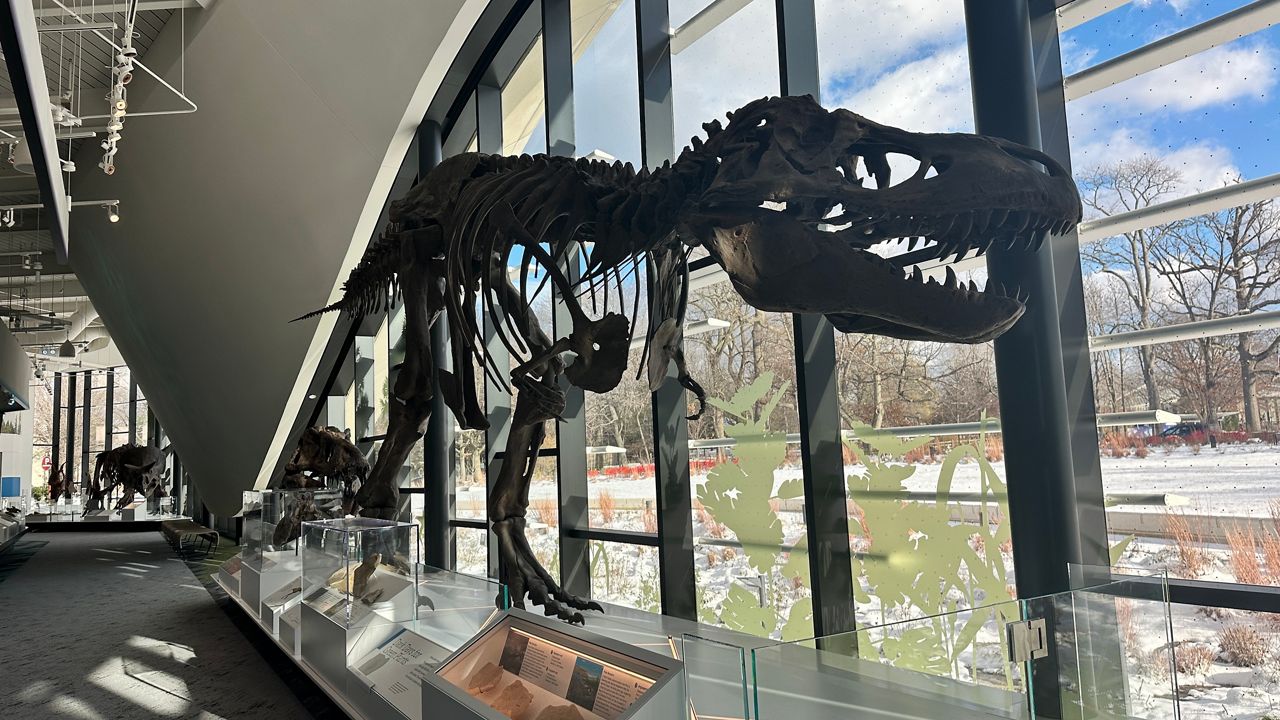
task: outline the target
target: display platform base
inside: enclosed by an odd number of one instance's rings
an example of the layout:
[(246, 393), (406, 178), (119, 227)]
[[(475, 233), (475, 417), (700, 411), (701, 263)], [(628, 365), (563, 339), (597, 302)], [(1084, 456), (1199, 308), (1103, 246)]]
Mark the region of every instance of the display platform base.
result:
[(76, 508), (74, 512), (33, 513), (25, 517), (29, 526), (37, 527), (42, 531), (81, 532), (132, 532), (152, 530), (159, 530), (161, 522), (167, 520), (191, 519), (185, 516), (170, 514), (148, 515), (138, 512), (134, 514), (134, 520), (126, 520), (122, 513), (114, 513), (108, 510), (99, 511), (81, 518), (82, 509)]
[(13, 547), (19, 539), (29, 532), (30, 532), (30, 528), (23, 527), (21, 530), (0, 542), (0, 555)]
[[(349, 716), (363, 720), (372, 720), (372, 716), (363, 715), (347, 698), (344, 689), (335, 686), (316, 669), (300, 657), (300, 624), (291, 626), (287, 617), (282, 619), (280, 637), (269, 631), (259, 618), (256, 612), (251, 612), (246, 604), (229, 586), (225, 585), (221, 574), (215, 574), (215, 582), (227, 593), (231, 600), (253, 620), (277, 646), (292, 658), (299, 667), (335, 705)], [(295, 610), (300, 610), (300, 606), (295, 606)]]

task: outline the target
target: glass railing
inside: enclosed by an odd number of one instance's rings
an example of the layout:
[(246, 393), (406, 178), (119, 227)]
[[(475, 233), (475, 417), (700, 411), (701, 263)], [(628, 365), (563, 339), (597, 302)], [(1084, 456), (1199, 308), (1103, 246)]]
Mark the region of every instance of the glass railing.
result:
[(752, 719), (816, 720), (837, 717), (883, 717), (958, 720), (996, 718), (1015, 720), (1058, 718), (1110, 720), (1176, 717), (1174, 677), (1169, 653), (1171, 629), (1166, 579), (1162, 576), (1100, 576), (1096, 573), (1079, 573), (1079, 589), (1050, 596), (957, 610), (951, 613), (863, 629), (839, 635), (776, 644), (748, 651)]

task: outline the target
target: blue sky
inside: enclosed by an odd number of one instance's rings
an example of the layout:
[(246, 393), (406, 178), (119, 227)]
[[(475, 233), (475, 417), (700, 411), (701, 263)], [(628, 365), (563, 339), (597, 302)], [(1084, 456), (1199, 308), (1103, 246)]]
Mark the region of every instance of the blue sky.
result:
[[(1277, 62), (1280, 58), (1280, 28), (1271, 28), (1227, 44), (1071, 103), (1072, 139), (1079, 151), (1073, 153), (1076, 163), (1104, 160), (1108, 154), (1130, 155), (1139, 150), (1164, 157), (1188, 175), (1188, 185), (1212, 185), (1218, 182), (1217, 171), (1254, 178), (1280, 171), (1275, 139), (1280, 128), (1280, 106), (1276, 101)], [(1070, 74), (1241, 6), (1242, 0), (1190, 0), (1133, 2), (1063, 34), (1064, 64)]]
[[(1279, 27), (1255, 34), (1071, 103), (1069, 110), (1075, 161), (1079, 168), (1148, 153), (1161, 155), (1188, 175), (1187, 191), (1218, 185), (1227, 174), (1252, 178), (1280, 171), (1280, 105), (1276, 101), (1280, 59)], [(971, 131), (972, 122), (962, 0), (817, 0), (823, 104), (844, 106), (881, 122), (921, 131)], [(757, 0), (673, 59), (678, 139), (683, 142), (707, 120), (758, 96), (778, 92), (772, 2)], [(627, 160), (639, 161), (633, 4), (625, 0), (574, 67), (579, 152), (600, 149)], [(1238, 7), (1247, 0), (1136, 0), (1063, 34), (1064, 65), (1071, 74)], [(704, 6), (705, 0), (674, 1), (672, 19), (678, 22)]]

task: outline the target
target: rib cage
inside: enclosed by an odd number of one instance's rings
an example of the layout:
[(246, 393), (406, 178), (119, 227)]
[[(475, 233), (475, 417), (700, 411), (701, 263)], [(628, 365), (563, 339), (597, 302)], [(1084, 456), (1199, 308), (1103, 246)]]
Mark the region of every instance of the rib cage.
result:
[[(443, 267), (444, 311), (453, 344), (454, 367), (474, 359), (497, 386), (510, 391), (505, 374), (485, 349), (484, 331), (477, 311), (487, 313), (495, 335), (518, 363), (549, 342), (532, 315), (532, 303), (549, 282), (576, 308), (585, 299), (593, 310), (608, 306), (611, 292), (621, 300), (627, 279), (646, 259), (662, 276), (650, 288), (646, 351), (656, 325), (669, 316), (683, 321), (687, 290), (683, 282), (687, 253), (676, 238), (674, 223), (684, 201), (711, 183), (717, 161), (687, 148), (677, 164), (636, 172), (630, 164), (544, 156), (505, 157), (474, 153), (452, 157), (432, 170), (404, 199), (392, 205), (392, 226), (371, 244), (344, 284), (342, 299), (299, 320), (336, 310), (358, 317), (385, 309), (397, 294), (397, 276), (405, 270), (404, 242), (422, 242), (414, 231), (433, 226), (440, 227), (439, 244), (428, 251)], [(634, 307), (624, 308), (634, 335), (639, 292)], [(529, 281), (536, 267), (544, 273), (536, 285)], [(509, 264), (517, 248), (520, 253), (518, 264)]]

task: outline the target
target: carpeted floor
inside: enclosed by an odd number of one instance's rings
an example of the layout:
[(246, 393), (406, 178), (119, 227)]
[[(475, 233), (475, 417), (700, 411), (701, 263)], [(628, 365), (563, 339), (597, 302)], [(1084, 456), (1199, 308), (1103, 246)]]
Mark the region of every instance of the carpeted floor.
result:
[[(226, 611), (193, 572), (175, 555), (157, 532), (113, 533), (39, 533), (40, 546), (0, 582), (0, 627), (0, 716), (6, 720), (74, 718), (78, 720), (146, 720), (150, 718), (238, 718), (282, 720), (335, 717), (333, 707), (322, 701), (310, 702), (314, 689), (298, 691), (291, 678), (297, 671), (289, 660), (261, 652), (249, 638), (264, 642), (255, 626), (242, 633), (243, 615)], [(283, 677), (272, 669), (283, 664)], [(30, 534), (23, 542), (35, 544)]]
[(33, 539), (29, 533), (19, 538), (8, 550), (0, 553), (0, 583), (18, 569), (38, 550), (48, 543), (47, 541)]

